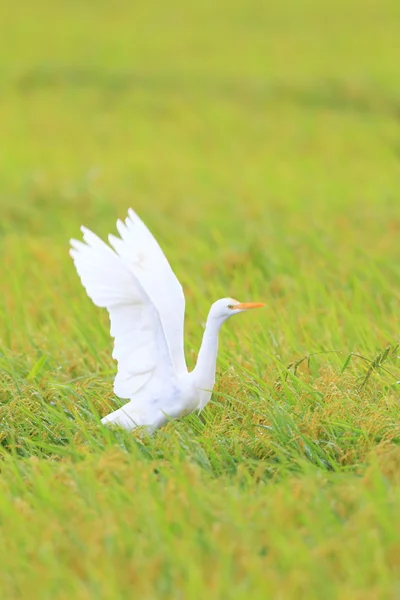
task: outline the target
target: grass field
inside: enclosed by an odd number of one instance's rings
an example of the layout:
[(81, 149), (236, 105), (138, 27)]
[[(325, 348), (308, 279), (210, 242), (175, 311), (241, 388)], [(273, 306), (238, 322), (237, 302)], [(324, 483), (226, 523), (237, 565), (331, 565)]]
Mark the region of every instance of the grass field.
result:
[[(397, 347), (400, 322), (400, 69), (400, 6), (398, 0), (298, 1), (147, 2), (55, 0), (20, 1), (0, 7), (0, 121), (1, 139), (0, 204), (1, 300), (0, 311), (0, 598), (5, 599), (97, 600), (174, 598), (185, 599), (383, 600), (400, 598), (400, 372)], [(107, 314), (90, 304), (68, 255), (69, 238), (78, 236), (81, 223), (105, 236), (131, 205), (155, 233), (184, 287), (187, 299), (186, 349), (189, 366), (194, 365), (209, 304), (223, 295), (267, 302), (266, 309), (230, 320), (222, 329), (216, 391), (204, 412), (170, 424), (151, 438), (101, 428), (99, 418), (120, 404), (111, 391), (114, 372)]]

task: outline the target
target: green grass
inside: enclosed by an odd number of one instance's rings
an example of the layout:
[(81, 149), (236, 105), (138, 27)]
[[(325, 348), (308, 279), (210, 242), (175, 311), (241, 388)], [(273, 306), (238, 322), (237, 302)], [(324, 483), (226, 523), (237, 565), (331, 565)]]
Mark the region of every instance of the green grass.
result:
[[(0, 338), (0, 597), (7, 599), (153, 599), (392, 599), (400, 597), (400, 398), (398, 353), (400, 313), (399, 95), (400, 13), (398, 1), (256, 2), (91, 2), (21, 2), (0, 8), (0, 117), (2, 156), (0, 174), (0, 252), (1, 259)], [(151, 438), (100, 427), (99, 418), (120, 404), (111, 391), (114, 373), (107, 315), (89, 302), (68, 255), (68, 243), (83, 224), (105, 236), (132, 205), (160, 241), (186, 292), (186, 352), (190, 368), (194, 365), (209, 305), (220, 296), (266, 301), (266, 309), (230, 320), (222, 329), (216, 393), (204, 412), (170, 424)]]

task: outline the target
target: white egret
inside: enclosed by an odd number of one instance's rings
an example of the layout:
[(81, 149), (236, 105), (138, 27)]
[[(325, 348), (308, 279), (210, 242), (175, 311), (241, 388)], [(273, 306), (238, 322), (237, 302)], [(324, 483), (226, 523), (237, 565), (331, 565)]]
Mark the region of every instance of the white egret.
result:
[(208, 316), (196, 366), (190, 373), (187, 368), (184, 353), (184, 322), (185, 300), (182, 288), (156, 240), (133, 210), (129, 209), (125, 222), (117, 220), (117, 227), (120, 237), (109, 235), (109, 242), (112, 248), (87, 228), (81, 227), (84, 242), (72, 239), (70, 252), (86, 292), (96, 306), (108, 308), (111, 324), (111, 335), (114, 339), (113, 357), (118, 363), (118, 369), (114, 384), (114, 392), (118, 397), (130, 400), (124, 406), (104, 417), (102, 424), (113, 423), (130, 430), (138, 426), (146, 426), (151, 432), (162, 426), (169, 420), (203, 409), (210, 399), (215, 380), (219, 330), (224, 321), (236, 314), (265, 305), (260, 303), (241, 303), (231, 298), (220, 299), (211, 306)]

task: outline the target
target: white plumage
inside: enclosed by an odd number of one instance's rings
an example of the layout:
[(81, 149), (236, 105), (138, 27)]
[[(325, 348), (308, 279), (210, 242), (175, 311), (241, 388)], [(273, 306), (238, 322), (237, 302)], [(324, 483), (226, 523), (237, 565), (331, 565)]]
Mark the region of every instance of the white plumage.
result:
[(182, 288), (160, 247), (150, 232), (133, 210), (129, 209), (126, 222), (118, 221), (117, 226), (120, 237), (109, 235), (110, 247), (88, 229), (82, 228), (84, 242), (72, 240), (70, 253), (87, 294), (97, 306), (107, 308), (111, 323), (111, 334), (114, 339), (113, 357), (118, 361), (118, 369), (114, 384), (114, 393), (121, 398), (131, 400), (126, 405), (103, 418), (102, 423), (114, 423), (129, 429), (143, 425), (152, 430), (165, 424), (168, 420), (204, 407), (210, 398), (215, 379), (219, 329), (223, 322), (234, 314), (263, 305), (259, 303), (240, 303), (230, 298), (225, 298), (213, 304), (209, 313), (196, 368), (188, 374), (185, 360), (183, 339), (185, 300)]

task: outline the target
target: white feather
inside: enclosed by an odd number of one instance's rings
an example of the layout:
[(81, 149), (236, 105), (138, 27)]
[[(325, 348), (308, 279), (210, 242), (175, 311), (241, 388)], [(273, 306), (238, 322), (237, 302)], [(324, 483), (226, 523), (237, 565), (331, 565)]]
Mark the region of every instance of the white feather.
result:
[(114, 338), (113, 356), (118, 362), (118, 370), (114, 385), (114, 392), (121, 398), (130, 399), (153, 378), (165, 379), (166, 375), (170, 378), (175, 376), (162, 325), (158, 313), (140, 282), (134, 275), (127, 264), (106, 244), (92, 232), (82, 226), (85, 244), (75, 240), (71, 241), (72, 248), (70, 252), (79, 275), (88, 295), (97, 306), (107, 308), (110, 316), (111, 326), (111, 334)]
[(197, 409), (201, 410), (209, 400), (214, 383), (218, 343), (218, 334), (221, 324), (232, 315), (250, 308), (250, 304), (241, 305), (233, 299), (225, 298), (214, 303), (210, 310), (196, 368), (188, 374), (184, 355), (183, 336), (185, 301), (182, 288), (157, 242), (136, 214), (130, 208), (128, 217), (125, 222), (117, 221), (117, 228), (121, 238), (109, 235), (109, 241), (113, 249), (85, 227), (81, 227), (84, 241), (71, 240), (70, 252), (83, 285), (95, 305), (107, 308), (110, 317), (111, 331), (114, 341), (113, 357), (118, 361), (118, 369), (114, 384), (114, 393), (121, 398), (131, 400), (126, 405), (103, 418), (102, 423), (116, 423), (130, 430), (139, 425), (145, 425), (152, 429), (159, 427), (170, 418), (176, 418)]
[(179, 374), (187, 372), (184, 351), (184, 323), (185, 301), (182, 287), (172, 270), (169, 263), (159, 245), (149, 230), (133, 210), (129, 209), (127, 219), (123, 222), (118, 219), (117, 226), (121, 239), (110, 234), (109, 241), (117, 253), (125, 262), (144, 288), (159, 314), (175, 370)]

